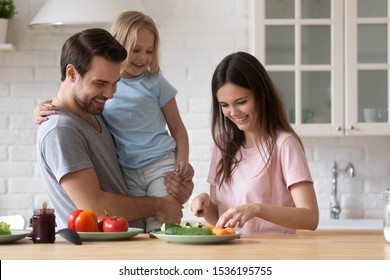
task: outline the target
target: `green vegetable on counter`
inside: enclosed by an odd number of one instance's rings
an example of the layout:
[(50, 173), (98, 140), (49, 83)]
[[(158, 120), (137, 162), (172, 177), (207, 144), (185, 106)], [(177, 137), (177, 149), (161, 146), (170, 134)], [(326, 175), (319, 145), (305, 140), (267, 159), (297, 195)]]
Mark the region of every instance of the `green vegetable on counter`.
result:
[(191, 228), (175, 227), (171, 227), (165, 230), (165, 234), (170, 235), (212, 235), (212, 230), (208, 228)]
[(0, 222), (0, 235), (11, 235), (10, 226), (10, 225), (4, 222)]
[(204, 226), (200, 223), (196, 222), (196, 223), (185, 222), (181, 224), (169, 223), (164, 223), (161, 228), (161, 231), (165, 232), (165, 234), (170, 235), (212, 235), (212, 230), (207, 228), (201, 228)]
[(178, 224), (170, 223), (163, 223), (161, 229), (161, 231), (165, 232), (166, 230), (173, 227), (177, 227), (181, 228), (182, 227)]

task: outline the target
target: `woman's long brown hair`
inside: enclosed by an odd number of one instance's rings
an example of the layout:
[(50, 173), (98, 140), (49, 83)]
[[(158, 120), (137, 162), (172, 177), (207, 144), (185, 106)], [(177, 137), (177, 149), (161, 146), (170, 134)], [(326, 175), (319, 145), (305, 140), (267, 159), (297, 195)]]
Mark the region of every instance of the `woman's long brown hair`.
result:
[(226, 56), (220, 63), (215, 70), (212, 79), (212, 137), (222, 156), (217, 165), (216, 180), (221, 186), (223, 182), (230, 183), (233, 172), (241, 159), (241, 154), (237, 153), (245, 140), (245, 136), (243, 131), (239, 130), (235, 123), (224, 116), (217, 98), (217, 93), (220, 88), (227, 83), (231, 83), (238, 86), (251, 90), (255, 97), (255, 104), (257, 111), (256, 121), (258, 134), (256, 138), (260, 155), (262, 156), (271, 178), (272, 178), (272, 163), (271, 161), (278, 133), (282, 131), (288, 132), (296, 136), (303, 148), (301, 141), (289, 123), (281, 96), (262, 64), (253, 56), (244, 52), (239, 52)]

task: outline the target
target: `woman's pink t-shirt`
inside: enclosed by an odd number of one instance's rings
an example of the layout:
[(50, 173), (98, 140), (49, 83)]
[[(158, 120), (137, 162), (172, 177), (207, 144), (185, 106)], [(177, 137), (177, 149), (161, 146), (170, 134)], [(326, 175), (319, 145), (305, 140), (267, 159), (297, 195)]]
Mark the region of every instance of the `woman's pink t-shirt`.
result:
[[(232, 175), (232, 180), (230, 184), (225, 183), (220, 186), (215, 182), (216, 170), (216, 166), (221, 156), (219, 151), (215, 146), (212, 155), (208, 179), (208, 184), (216, 186), (216, 197), (219, 214), (222, 214), (230, 208), (249, 203), (259, 203), (293, 207), (294, 203), (289, 190), (289, 186), (299, 182), (308, 181), (313, 182), (307, 162), (305, 154), (297, 138), (289, 133), (280, 133), (277, 138), (275, 150), (272, 156), (275, 164), (275, 168), (270, 181), (269, 171), (263, 169), (265, 164), (257, 147), (248, 149), (241, 148), (242, 158)], [(253, 218), (244, 225), (244, 227), (237, 230), (244, 234), (257, 233), (269, 234), (280, 233), (295, 233), (295, 230), (283, 227), (269, 222), (259, 218)]]

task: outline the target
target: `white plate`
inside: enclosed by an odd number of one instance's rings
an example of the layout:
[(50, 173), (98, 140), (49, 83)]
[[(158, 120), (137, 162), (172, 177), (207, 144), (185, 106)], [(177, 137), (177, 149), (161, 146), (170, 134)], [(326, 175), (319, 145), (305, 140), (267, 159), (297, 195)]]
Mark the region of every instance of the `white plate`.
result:
[(227, 242), (240, 237), (241, 233), (237, 232), (239, 233), (228, 235), (223, 235), (219, 236), (213, 235), (172, 235), (164, 234), (166, 233), (159, 231), (161, 232), (157, 232), (153, 233), (157, 238), (171, 243), (194, 244), (203, 244), (222, 243)]
[(28, 231), (22, 230), (19, 231), (15, 230), (11, 230), (11, 235), (0, 235), (0, 243), (8, 243), (16, 241), (24, 238), (28, 236), (32, 232)]
[(128, 228), (128, 232), (78, 232), (78, 233), (83, 241), (99, 241), (116, 240), (120, 240), (127, 239), (131, 237), (135, 236), (144, 231), (142, 230), (144, 229), (136, 228)]

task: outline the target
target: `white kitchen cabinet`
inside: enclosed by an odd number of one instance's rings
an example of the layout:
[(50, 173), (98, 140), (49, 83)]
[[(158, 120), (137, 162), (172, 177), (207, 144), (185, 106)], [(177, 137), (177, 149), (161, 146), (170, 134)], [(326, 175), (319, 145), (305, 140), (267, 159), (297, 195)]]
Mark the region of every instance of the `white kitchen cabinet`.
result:
[(390, 127), (388, 113), (390, 101), (389, 95), (390, 67), (389, 49), (390, 41), (390, 0), (253, 0), (253, 52), (264, 65), (282, 94), (290, 121), (300, 136), (390, 135)]

